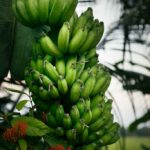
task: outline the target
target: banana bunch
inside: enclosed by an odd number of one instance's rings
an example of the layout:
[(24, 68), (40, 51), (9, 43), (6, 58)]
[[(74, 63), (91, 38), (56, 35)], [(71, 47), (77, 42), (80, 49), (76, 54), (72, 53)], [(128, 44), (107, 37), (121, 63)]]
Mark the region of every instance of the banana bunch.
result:
[(95, 150), (102, 146), (108, 145), (116, 142), (119, 138), (119, 124), (114, 121), (111, 112), (113, 102), (105, 97), (105, 93), (111, 81), (111, 78), (109, 73), (104, 66), (98, 63), (98, 56), (96, 52), (96, 46), (102, 37), (104, 30), (104, 24), (97, 19), (94, 19), (92, 9), (89, 8), (79, 16), (78, 16), (75, 10), (78, 0), (72, 0), (13, 0), (12, 7), (17, 19), (23, 24), (27, 26), (34, 27), (40, 25), (51, 25), (51, 31), (42, 33), (38, 39), (37, 38), (33, 44), (31, 61), (25, 69), (25, 80), (31, 94), (34, 103), (36, 107), (37, 114), (43, 113), (46, 114), (46, 121), (47, 125), (54, 129), (56, 138), (59, 138), (64, 140), (75, 149), (82, 150)]
[(78, 17), (76, 13), (74, 13), (70, 20), (66, 22), (64, 22), (59, 31), (55, 41), (51, 35), (49, 35), (45, 34), (44, 32), (39, 40), (40, 45), (41, 43), (41, 47), (45, 53), (56, 57), (60, 57), (67, 54), (77, 54), (81, 55), (85, 53), (87, 54), (87, 59), (91, 61), (92, 61), (93, 64), (98, 62), (97, 61), (96, 57), (94, 57), (96, 52), (96, 46), (100, 40), (103, 34), (104, 30), (104, 26), (103, 22), (99, 22), (96, 18), (94, 21), (93, 17), (93, 13), (91, 8), (88, 8), (87, 10)]
[(38, 0), (12, 0), (12, 7), (14, 14), (18, 21), (20, 21), (23, 25), (31, 27), (35, 27), (41, 25), (52, 25), (59, 26), (63, 24), (63, 22), (69, 20), (72, 15), (74, 12), (78, 2), (78, 0)]
[(78, 147), (82, 150), (90, 150), (89, 149), (89, 147), (94, 147), (90, 149), (91, 150), (93, 150), (97, 148), (95, 147), (111, 144), (115, 142), (119, 139), (119, 136), (118, 131), (119, 127), (118, 123), (114, 122), (113, 121), (113, 116), (111, 113), (112, 101), (107, 99), (103, 96), (99, 94), (97, 94), (97, 95), (89, 100), (90, 99), (80, 99), (76, 104), (71, 106), (70, 109), (65, 109), (65, 107), (64, 103), (55, 103), (51, 104), (49, 112), (47, 114), (47, 123), (50, 127), (55, 129), (55, 133), (58, 138), (66, 139), (67, 142), (72, 145), (76, 147)]

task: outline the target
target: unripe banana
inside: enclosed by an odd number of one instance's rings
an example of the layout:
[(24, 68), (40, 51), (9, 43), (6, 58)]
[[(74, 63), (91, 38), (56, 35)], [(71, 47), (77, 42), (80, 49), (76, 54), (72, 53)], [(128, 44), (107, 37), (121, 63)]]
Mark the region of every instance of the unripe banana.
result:
[(58, 73), (54, 67), (50, 62), (45, 61), (44, 64), (44, 70), (47, 76), (51, 78), (50, 79), (56, 83), (57, 83), (57, 82), (59, 78), (59, 74)]
[(111, 77), (109, 76), (108, 75), (107, 80), (101, 91), (101, 92), (103, 95), (109, 86), (111, 81)]
[(78, 79), (83, 71), (85, 66), (86, 60), (85, 61), (85, 56), (83, 54), (79, 59), (77, 63), (76, 69), (77, 71), (76, 79)]
[(68, 91), (68, 86), (67, 82), (65, 78), (61, 77), (58, 81), (58, 90), (59, 90), (61, 94), (66, 94)]
[(35, 59), (39, 56), (43, 56), (43, 51), (42, 51), (40, 43), (36, 41), (36, 42), (33, 43), (32, 54), (32, 55)]
[(70, 113), (70, 115), (72, 122), (73, 125), (77, 123), (79, 121), (80, 117), (80, 113), (76, 105), (75, 105), (73, 106), (72, 107)]
[(37, 71), (40, 71), (38, 72), (43, 73), (43, 59), (40, 57), (39, 56), (36, 62), (36, 67)]
[(97, 81), (92, 91), (90, 96), (92, 96), (92, 97), (98, 94), (99, 93), (101, 93), (101, 91), (106, 83), (107, 81), (107, 77), (104, 75), (100, 76), (98, 79), (97, 77)]
[(47, 115), (47, 124), (51, 127), (57, 127), (57, 122), (55, 118), (55, 116), (54, 116), (49, 112)]
[(58, 127), (57, 126), (56, 131), (57, 136), (61, 137), (64, 136), (65, 133), (63, 128), (62, 127)]
[(83, 84), (81, 80), (76, 80), (78, 81), (74, 82), (71, 88), (70, 93), (70, 97), (69, 95), (71, 102), (75, 103), (79, 100), (81, 92), (81, 91)]
[(36, 70), (37, 69), (36, 62), (32, 59), (31, 58), (30, 65), (31, 68)]
[(99, 95), (97, 95), (91, 99), (91, 109), (93, 109), (103, 102), (104, 101), (104, 97), (103, 96), (98, 94)]
[[(16, 0), (16, 10), (18, 14), (17, 16), (20, 16), (20, 18), (22, 18), (22, 20), (25, 20), (25, 22), (27, 22), (27, 24), (31, 25), (31, 26), (34, 26), (34, 22), (31, 21), (28, 15), (28, 13), (27, 13), (26, 7), (25, 7), (25, 3), (24, 0)], [(32, 25), (31, 25), (32, 22)], [(30, 22), (31, 22), (31, 23)]]
[(85, 143), (87, 140), (89, 135), (88, 128), (86, 125), (85, 127), (81, 135), (80, 134), (80, 139), (82, 143)]
[(63, 120), (63, 122), (62, 122), (65, 129), (71, 129), (72, 125), (72, 123), (71, 118), (69, 114), (65, 114)]
[(89, 125), (92, 119), (92, 113), (90, 109), (87, 109), (84, 113), (82, 117), (83, 120), (86, 125)]
[(40, 83), (40, 77), (41, 75), (39, 71), (33, 70), (31, 71), (31, 75), (34, 81), (37, 81), (35, 82)]
[(59, 125), (61, 125), (63, 120), (64, 114), (64, 112), (65, 114), (64, 109), (62, 105), (59, 105), (56, 111), (56, 119)]
[(84, 131), (85, 125), (82, 119), (81, 119), (75, 124), (74, 128), (76, 129), (77, 134), (80, 134)]
[(96, 122), (92, 123), (89, 127), (89, 131), (92, 132), (96, 131), (101, 127), (103, 126), (105, 120), (106, 120), (104, 116), (100, 117)]
[(56, 68), (56, 69), (60, 75), (63, 75), (61, 76), (65, 77), (66, 71), (65, 60), (62, 58), (58, 59), (57, 59), (55, 64)]
[(68, 0), (64, 2), (63, 0), (64, 4), (65, 3), (62, 14), (61, 15), (60, 19), (60, 23), (62, 23), (69, 20), (75, 11), (75, 9), (78, 3), (78, 0)]
[(70, 42), (69, 47), (69, 53), (74, 53), (81, 52), (79, 51), (81, 46), (82, 46), (86, 39), (88, 34), (88, 29), (86, 28), (80, 28), (77, 32), (73, 37)]
[(119, 140), (120, 137), (119, 134), (115, 134), (110, 140), (108, 143), (108, 144), (112, 144), (116, 142), (118, 140)]
[(84, 146), (82, 146), (81, 150), (95, 150), (96, 148), (96, 143), (93, 143), (89, 144), (87, 146), (87, 144)]
[(96, 55), (96, 48), (92, 48), (88, 53), (87, 52), (86, 59), (90, 59)]
[(94, 56), (96, 57), (92, 57), (91, 60), (90, 58), (86, 64), (85, 68), (91, 67), (97, 64), (98, 64), (98, 55)]
[(44, 86), (47, 90), (51, 84), (52, 86), (53, 82), (45, 75), (43, 74), (39, 74), (41, 75), (39, 76), (41, 84), (44, 85)]
[[(92, 45), (93, 44), (93, 43), (97, 37), (97, 31), (96, 30), (93, 30), (89, 31), (89, 32), (87, 36), (87, 38), (85, 42), (80, 49), (81, 54), (82, 53), (94, 47), (96, 46), (95, 44), (95, 46)], [(91, 48), (91, 45), (93, 46)]]
[(41, 99), (45, 100), (49, 100), (51, 96), (50, 95), (50, 94), (47, 90), (42, 87), (40, 87), (39, 90), (39, 95)]
[(114, 123), (109, 127), (108, 132), (116, 132), (120, 127), (118, 123), (116, 122)]
[(87, 80), (85, 83), (84, 87), (82, 91), (81, 96), (85, 98), (89, 97), (95, 85), (96, 81), (95, 76), (91, 75)]
[(95, 107), (95, 108), (91, 110), (92, 114), (92, 118), (91, 123), (95, 122), (100, 116), (102, 112), (102, 108), (99, 106)]
[(66, 133), (67, 140), (74, 143), (76, 140), (76, 130), (74, 129), (69, 129), (71, 130), (67, 130)]
[(94, 15), (93, 14), (93, 13), (91, 8), (88, 8), (85, 12), (81, 14), (81, 15), (78, 19), (73, 30), (73, 35), (75, 35), (79, 29), (84, 27), (87, 23), (87, 20)]
[(57, 88), (52, 84), (53, 85), (49, 85), (49, 89), (48, 90), (51, 97), (55, 99), (59, 98), (60, 96)]
[(37, 96), (39, 96), (39, 87), (36, 85), (31, 84), (30, 86), (29, 84), (29, 90), (34, 94)]
[(71, 35), (75, 25), (78, 19), (78, 16), (76, 12), (74, 12), (74, 13), (70, 19), (69, 21), (70, 27), (70, 35)]
[(63, 53), (67, 53), (68, 51), (70, 36), (70, 27), (69, 22), (65, 22), (61, 28), (58, 35), (58, 49)]
[(25, 3), (24, 1), (27, 13), (29, 16), (31, 21), (35, 23), (36, 24), (40, 23), (39, 22), (38, 18), (39, 19), (38, 5), (38, 1), (36, 0), (25, 0)]
[(81, 116), (85, 113), (85, 108), (86, 110), (85, 105), (85, 103), (83, 99), (80, 99), (77, 103), (76, 105), (80, 113), (80, 117)]
[[(16, 3), (17, 0), (12, 0), (12, 8), (13, 12), (15, 15), (15, 16), (19, 22), (20, 21), (23, 25), (30, 26), (32, 26), (32, 23), (29, 21), (29, 17), (27, 20), (25, 17), (21, 17), (23, 16), (19, 13), (18, 12), (16, 6), (17, 8)], [(28, 16), (27, 15), (27, 17), (28, 17)]]
[(41, 47), (45, 53), (51, 55), (52, 56), (56, 56), (57, 57), (62, 56), (62, 55), (58, 48), (52, 40), (51, 38), (46, 35), (45, 35), (41, 37), (40, 40)]
[(49, 109), (52, 115), (55, 116), (56, 115), (56, 111), (59, 106), (59, 104), (57, 103), (53, 103), (51, 104), (50, 105), (50, 109)]
[(50, 12), (49, 17), (48, 21), (49, 19), (49, 24), (52, 25), (57, 25), (61, 15), (63, 11), (63, 6), (64, 8), (65, 2), (62, 0), (53, 0), (53, 5)]
[(84, 100), (85, 104), (85, 108), (87, 109), (91, 109), (91, 103), (90, 98), (88, 98)]
[(39, 19), (42, 25), (43, 24), (47, 24), (48, 22), (49, 13), (50, 9), (50, 0), (38, 0), (38, 7), (39, 15)]
[(83, 71), (80, 76), (80, 80), (84, 81), (82, 82), (85, 83), (85, 82), (88, 78), (90, 74), (90, 69), (87, 69)]

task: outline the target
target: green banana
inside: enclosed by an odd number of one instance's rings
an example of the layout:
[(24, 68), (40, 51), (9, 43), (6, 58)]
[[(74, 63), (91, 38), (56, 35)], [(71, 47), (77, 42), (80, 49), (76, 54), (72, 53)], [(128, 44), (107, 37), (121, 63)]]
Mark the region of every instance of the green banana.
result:
[(80, 117), (81, 116), (85, 113), (85, 108), (86, 110), (85, 105), (85, 103), (83, 99), (80, 99), (77, 103), (76, 105), (80, 113)]
[(54, 116), (49, 112), (47, 115), (47, 124), (51, 127), (57, 127), (57, 122), (55, 118), (55, 116)]
[(75, 11), (75, 9), (78, 3), (78, 0), (66, 0), (66, 2), (64, 6), (63, 11), (60, 18), (60, 23), (62, 23), (69, 20)]
[(87, 23), (88, 19), (93, 16), (93, 13), (91, 8), (88, 8), (85, 12), (81, 14), (81, 15), (78, 19), (74, 27), (73, 32), (73, 36), (76, 34), (79, 29), (84, 27)]
[(36, 42), (33, 43), (32, 54), (32, 55), (35, 59), (39, 56), (43, 57), (41, 56), (43, 56), (43, 51), (42, 51), (40, 43), (36, 41)]
[(29, 90), (34, 94), (37, 96), (39, 96), (40, 92), (39, 94), (39, 87), (36, 85), (32, 85), (34, 84), (30, 85), (29, 86)]
[[(14, 14), (18, 21), (20, 21), (23, 25), (28, 26), (32, 26), (32, 24), (29, 20), (28, 15), (26, 19), (26, 17), (22, 17), (22, 14), (21, 16), (22, 12), (21, 14), (18, 12), (16, 6), (17, 8), (16, 3), (17, 0), (12, 0), (12, 9)], [(24, 6), (24, 8), (25, 8), (25, 7)], [(25, 9), (25, 11), (26, 11), (26, 10)]]
[(81, 135), (80, 134), (80, 139), (82, 143), (85, 143), (87, 140), (89, 135), (88, 128), (86, 125), (85, 127)]
[(113, 136), (107, 144), (112, 144), (116, 142), (118, 140), (119, 140), (120, 137), (119, 134), (115, 134), (115, 136)]
[(67, 53), (68, 51), (69, 44), (70, 38), (70, 26), (69, 22), (65, 22), (61, 28), (58, 35), (58, 49), (63, 53)]
[(98, 55), (94, 56), (96, 57), (92, 57), (91, 60), (90, 58), (86, 64), (85, 68), (91, 67), (97, 64), (98, 64)]
[(46, 54), (50, 54), (49, 55), (58, 57), (62, 56), (62, 55), (58, 48), (52, 40), (52, 39), (45, 34), (46, 35), (43, 35), (40, 39), (40, 41), (41, 47)]
[(40, 57), (38, 57), (36, 61), (36, 67), (37, 71), (40, 71), (38, 72), (43, 73), (43, 59)]
[(70, 101), (73, 103), (75, 103), (79, 100), (82, 88), (83, 84), (81, 80), (78, 79), (78, 80), (74, 82), (70, 90), (69, 97), (70, 97)]
[(82, 119), (81, 119), (75, 124), (74, 128), (76, 129), (77, 134), (81, 134), (83, 131), (85, 127), (85, 125)]
[(49, 100), (50, 98), (50, 94), (47, 90), (42, 87), (39, 88), (39, 93), (38, 93), (41, 99), (45, 100)]
[(57, 126), (56, 131), (57, 136), (61, 137), (64, 136), (65, 132), (63, 128), (62, 127), (58, 127)]
[(36, 70), (37, 68), (36, 63), (32, 58), (30, 61), (30, 64), (29, 64), (31, 68)]
[(80, 47), (82, 46), (86, 39), (88, 34), (88, 30), (85, 26), (85, 28), (80, 28), (77, 32), (72, 38), (70, 41), (69, 48), (69, 53), (75, 53), (80, 52)]
[(53, 0), (53, 4), (51, 10), (49, 14), (49, 16), (48, 20), (50, 25), (58, 25), (59, 20), (61, 15), (62, 14), (65, 3), (63, 0)]
[(76, 63), (77, 59), (75, 55), (75, 58), (74, 56), (70, 56), (66, 64), (66, 76), (65, 77), (67, 81), (69, 87), (72, 85), (76, 78)]
[(96, 81), (95, 76), (91, 75), (87, 80), (85, 83), (84, 87), (81, 93), (81, 96), (85, 98), (89, 97), (95, 85)]
[(83, 146), (82, 146), (81, 150), (95, 150), (96, 148), (96, 143), (93, 143), (89, 144), (87, 146), (87, 144)]
[(104, 116), (101, 116), (98, 120), (91, 124), (90, 123), (89, 130), (91, 132), (97, 131), (100, 127), (102, 127), (105, 121), (106, 120)]
[(85, 56), (83, 54), (79, 59), (77, 63), (76, 69), (77, 71), (76, 79), (78, 79), (83, 71), (85, 66), (86, 60), (85, 61)]
[[(90, 31), (89, 32), (87, 36), (87, 38), (85, 42), (81, 47), (80, 49), (80, 53), (82, 53), (86, 51), (91, 49), (91, 48), (95, 47), (97, 45), (94, 46), (93, 43), (97, 37), (97, 30), (94, 30), (94, 29)], [(92, 44), (93, 47), (91, 47)]]
[(105, 92), (109, 86), (111, 81), (111, 76), (107, 77), (107, 80), (101, 91), (102, 94), (105, 93)]
[(59, 89), (60, 93), (65, 94), (68, 92), (68, 86), (67, 82), (65, 78), (61, 77), (58, 81), (58, 91)]
[(74, 12), (74, 13), (70, 19), (69, 21), (70, 27), (70, 34), (71, 36), (74, 26), (76, 23), (78, 19), (78, 16), (76, 12)]
[(59, 105), (56, 111), (56, 119), (59, 125), (61, 125), (63, 120), (64, 114), (64, 112), (65, 114), (64, 109), (62, 105)]
[(31, 73), (32, 79), (38, 83), (40, 83), (40, 76), (41, 76), (40, 72), (36, 70), (32, 70)]
[(91, 51), (90, 49), (86, 56), (86, 59), (90, 59), (96, 55), (96, 48), (92, 48)]
[(69, 141), (74, 143), (76, 140), (76, 130), (74, 129), (69, 129), (71, 130), (67, 130), (66, 133), (67, 140), (69, 140)]
[(70, 112), (70, 116), (72, 121), (72, 124), (75, 124), (79, 121), (80, 117), (80, 113), (76, 105), (73, 105)]
[(33, 25), (34, 27), (34, 22), (31, 21), (29, 17), (26, 9), (24, 0), (16, 0), (16, 12), (18, 13), (17, 17), (20, 16), (19, 20), (21, 17), (23, 21), (24, 20), (26, 20), (24, 21), (32, 27)]
[(85, 104), (85, 108), (87, 109), (91, 109), (91, 103), (90, 98), (88, 98), (84, 100)]
[(46, 76), (47, 75), (42, 74), (39, 75), (41, 76), (39, 76), (41, 84), (47, 89), (50, 88), (48, 87), (54, 83)]
[(89, 125), (92, 119), (92, 113), (90, 109), (89, 109), (85, 110), (85, 111), (81, 119), (83, 119), (84, 123), (87, 125)]
[(83, 81), (84, 84), (88, 78), (90, 74), (90, 69), (89, 68), (85, 70), (81, 73), (81, 74), (79, 78), (79, 79)]
[(55, 102), (55, 103), (50, 104), (50, 108), (49, 109), (52, 115), (55, 116), (56, 115), (56, 111), (59, 106), (59, 104)]
[(53, 85), (49, 85), (49, 87), (48, 91), (51, 97), (55, 99), (59, 98), (60, 96), (57, 88), (52, 84)]
[(47, 24), (48, 22), (49, 13), (50, 9), (50, 1), (52, 0), (38, 0), (38, 7), (39, 15), (39, 19), (42, 25), (43, 24)]
[(95, 108), (91, 110), (92, 114), (92, 118), (91, 123), (95, 122), (100, 116), (102, 112), (102, 108), (99, 106), (95, 107)]
[(116, 122), (114, 123), (108, 128), (108, 132), (112, 132), (117, 131), (120, 127), (118, 123)]
[(59, 79), (59, 75), (55, 68), (54, 67), (50, 62), (46, 61), (44, 63), (44, 70), (46, 74), (50, 79), (56, 83), (57, 83), (58, 79)]
[(106, 75), (103, 75), (99, 77), (95, 80), (97, 81), (90, 95), (91, 96), (93, 97), (94, 96), (98, 94), (99, 93), (101, 93), (101, 90), (105, 84), (107, 80), (107, 79)]
[(103, 102), (104, 101), (104, 97), (101, 95), (97, 94), (96, 96), (91, 99), (91, 109), (93, 109)]
[(65, 60), (62, 58), (58, 59), (57, 59), (55, 63), (56, 69), (60, 75), (63, 75), (61, 76), (65, 77), (66, 71)]
[(39, 22), (39, 18), (38, 5), (38, 1), (36, 0), (25, 0), (25, 3), (24, 1), (27, 13), (29, 16), (30, 20), (36, 24), (40, 23)]
[(69, 114), (65, 114), (62, 122), (65, 129), (71, 129), (72, 125), (72, 121), (70, 115)]

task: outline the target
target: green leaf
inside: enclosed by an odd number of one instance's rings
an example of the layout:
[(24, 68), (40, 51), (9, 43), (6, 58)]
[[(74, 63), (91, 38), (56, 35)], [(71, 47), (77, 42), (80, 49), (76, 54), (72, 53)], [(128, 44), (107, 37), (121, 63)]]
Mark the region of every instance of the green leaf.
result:
[(43, 137), (44, 139), (49, 145), (50, 146), (58, 145), (59, 144), (66, 145), (66, 141), (54, 136), (55, 135), (47, 135)]
[(27, 133), (25, 133), (29, 136), (43, 136), (47, 134), (48, 133), (50, 133), (54, 131), (41, 121), (32, 117), (25, 117), (21, 116), (23, 117), (18, 117), (11, 120), (11, 124), (13, 125), (17, 122), (19, 121), (23, 121), (23, 122), (27, 123)]
[(1, 9), (0, 14), (0, 65), (1, 63), (0, 72), (0, 82), (2, 81), (5, 76), (7, 76), (9, 69), (10, 65), (10, 61), (12, 50), (11, 48), (12, 44), (12, 31), (14, 24), (13, 25), (14, 20), (13, 22), (13, 17), (11, 9), (11, 0), (0, 0), (0, 11)]
[(27, 142), (23, 139), (19, 139), (18, 143), (19, 142), (20, 149), (23, 150), (27, 150)]
[(24, 94), (28, 96), (28, 97), (30, 96), (26, 93), (25, 92), (14, 89), (10, 88), (4, 88), (7, 90), (11, 92), (22, 94)]
[(20, 111), (26, 104), (29, 100), (24, 100), (20, 101), (18, 104), (17, 102), (16, 109), (18, 109)]

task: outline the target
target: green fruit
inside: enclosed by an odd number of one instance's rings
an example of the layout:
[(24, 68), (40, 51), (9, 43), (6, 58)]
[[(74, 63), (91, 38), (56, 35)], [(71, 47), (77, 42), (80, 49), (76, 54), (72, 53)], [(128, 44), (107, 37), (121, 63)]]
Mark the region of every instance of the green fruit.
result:
[(62, 122), (65, 129), (71, 129), (72, 125), (72, 121), (70, 115), (69, 114), (65, 114), (63, 120), (63, 122)]
[(79, 121), (80, 117), (80, 113), (76, 105), (75, 105), (73, 106), (72, 107), (70, 113), (71, 121), (72, 119), (72, 124), (75, 124)]
[(64, 114), (65, 113), (64, 110), (63, 106), (61, 105), (60, 104), (56, 110), (56, 119), (59, 125), (61, 125), (63, 120)]

